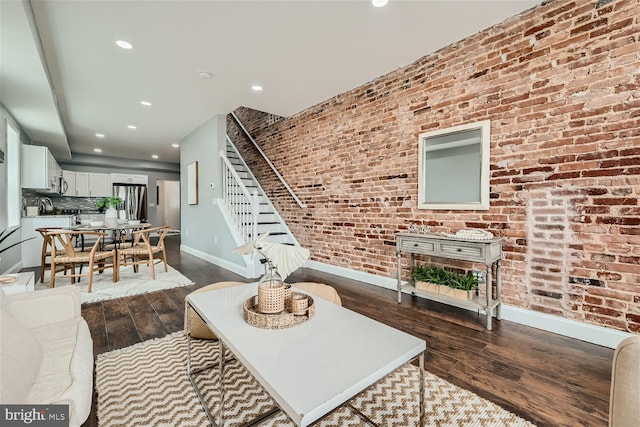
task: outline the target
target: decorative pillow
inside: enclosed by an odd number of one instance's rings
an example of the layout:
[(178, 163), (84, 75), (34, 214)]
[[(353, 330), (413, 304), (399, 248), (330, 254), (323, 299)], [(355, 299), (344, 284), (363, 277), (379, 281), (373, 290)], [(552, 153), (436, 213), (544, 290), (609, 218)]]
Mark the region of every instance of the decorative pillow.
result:
[[(0, 302), (0, 403), (5, 404), (15, 404), (24, 403), (26, 397), (31, 388), (40, 369), (43, 355), (41, 346), (31, 333), (13, 317), (6, 307), (6, 303)], [(3, 294), (0, 299), (6, 298)]]

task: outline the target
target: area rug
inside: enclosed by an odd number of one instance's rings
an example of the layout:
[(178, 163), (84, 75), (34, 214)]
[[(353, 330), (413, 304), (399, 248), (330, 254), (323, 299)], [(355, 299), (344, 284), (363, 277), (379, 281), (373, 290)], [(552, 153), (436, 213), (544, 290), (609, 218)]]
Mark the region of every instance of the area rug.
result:
[[(96, 363), (97, 415), (99, 427), (144, 426), (209, 426), (208, 420), (186, 374), (187, 338), (181, 331), (159, 339), (143, 342), (130, 347), (98, 355)], [(385, 379), (349, 402), (355, 409), (344, 407), (332, 413), (316, 425), (323, 427), (369, 426), (364, 416), (381, 426), (418, 426), (419, 371), (414, 365), (407, 364)], [(534, 425), (489, 401), (425, 371), (425, 396), (426, 426), (532, 426)], [(226, 363), (224, 379), (225, 389), (225, 426), (238, 426), (274, 407), (274, 403), (253, 377), (236, 360)], [(203, 366), (217, 361), (219, 349), (217, 341), (193, 340), (193, 367)], [(214, 414), (218, 411), (216, 369), (212, 373), (198, 375), (197, 381)], [(265, 427), (289, 427), (294, 425), (282, 412), (259, 425)]]
[[(112, 282), (112, 270), (108, 269), (102, 274), (94, 273), (91, 293), (87, 293), (88, 283), (88, 277), (82, 277), (80, 283), (71, 284), (71, 280), (60, 274), (56, 276), (56, 287), (69, 286), (77, 286), (80, 290), (82, 303), (94, 302), (126, 296), (134, 295), (193, 284), (192, 281), (170, 266), (165, 273), (163, 263), (155, 264), (155, 271), (156, 279), (152, 279), (150, 267), (145, 265), (139, 266), (138, 272), (133, 272), (133, 266), (121, 267), (120, 272), (120, 278), (118, 282)], [(36, 290), (49, 289), (49, 270), (45, 272), (44, 282), (36, 285)]]

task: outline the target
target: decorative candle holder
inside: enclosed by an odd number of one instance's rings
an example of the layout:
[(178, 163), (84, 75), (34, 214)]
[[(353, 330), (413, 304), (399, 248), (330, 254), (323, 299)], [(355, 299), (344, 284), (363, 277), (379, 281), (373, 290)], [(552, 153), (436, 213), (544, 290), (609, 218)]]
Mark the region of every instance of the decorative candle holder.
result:
[(268, 273), (263, 276), (259, 281), (258, 292), (258, 310), (263, 313), (271, 314), (272, 313), (279, 313), (283, 311), (285, 307), (285, 285), (280, 276), (275, 269), (270, 268)]
[(294, 293), (291, 297), (291, 312), (295, 315), (302, 315), (306, 314), (308, 306), (308, 296), (304, 294), (298, 293)]
[(282, 285), (275, 287), (271, 287), (267, 284), (260, 284), (258, 287), (258, 310), (262, 313), (270, 314), (275, 313), (279, 313), (283, 311), (285, 306), (284, 291), (284, 286)]

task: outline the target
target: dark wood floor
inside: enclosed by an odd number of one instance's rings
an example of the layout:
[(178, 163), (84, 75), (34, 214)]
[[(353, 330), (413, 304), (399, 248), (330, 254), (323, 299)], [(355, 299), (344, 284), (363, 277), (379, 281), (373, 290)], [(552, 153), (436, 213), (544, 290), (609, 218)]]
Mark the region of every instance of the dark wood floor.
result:
[[(455, 384), (490, 400), (540, 426), (607, 426), (611, 364), (613, 350), (541, 331), (504, 320), (496, 322), (493, 332), (483, 327), (483, 315), (406, 295), (400, 305), (396, 303), (394, 292), (364, 283), (302, 268), (286, 281), (315, 281), (333, 285), (342, 298), (343, 306), (426, 340), (428, 348), (426, 360), (427, 370)], [(169, 264), (194, 281), (195, 285), (83, 305), (82, 313), (89, 325), (94, 342), (94, 354), (98, 354), (131, 345), (141, 341), (164, 336), (183, 327), (184, 297), (195, 289), (214, 282), (228, 280), (248, 281), (239, 276), (179, 250), (179, 236), (167, 238)], [(97, 426), (94, 397), (94, 408), (86, 426)]]

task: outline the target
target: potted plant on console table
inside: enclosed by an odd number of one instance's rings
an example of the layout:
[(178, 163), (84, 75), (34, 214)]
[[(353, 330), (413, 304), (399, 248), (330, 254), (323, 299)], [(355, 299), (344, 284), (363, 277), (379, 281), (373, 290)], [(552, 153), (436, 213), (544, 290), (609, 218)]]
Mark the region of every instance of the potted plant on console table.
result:
[(472, 273), (462, 274), (432, 266), (421, 265), (413, 268), (411, 272), (411, 276), (414, 281), (416, 289), (418, 290), (465, 300), (471, 300), (478, 286), (478, 280)]
[(118, 216), (116, 208), (124, 202), (122, 198), (115, 196), (110, 197), (105, 197), (101, 199), (96, 203), (96, 207), (101, 210), (106, 208), (105, 215), (105, 225), (112, 227), (117, 225), (117, 220)]

